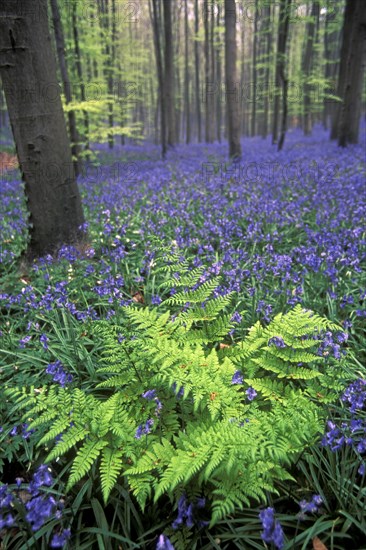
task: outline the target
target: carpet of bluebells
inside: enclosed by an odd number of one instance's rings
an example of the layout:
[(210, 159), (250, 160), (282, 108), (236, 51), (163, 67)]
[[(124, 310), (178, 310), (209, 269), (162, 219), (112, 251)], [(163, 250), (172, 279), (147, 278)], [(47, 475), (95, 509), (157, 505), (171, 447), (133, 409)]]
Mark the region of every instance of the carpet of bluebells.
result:
[[(121, 306), (137, 303), (158, 307), (164, 297), (157, 292), (155, 262), (162, 246), (178, 250), (193, 259), (193, 265), (205, 267), (200, 283), (215, 275), (221, 275), (217, 295), (235, 291), (237, 328), (232, 336), (235, 342), (257, 319), (267, 324), (278, 312), (286, 312), (299, 303), (339, 324), (342, 329), (335, 340), (330, 332), (322, 344), (321, 355), (341, 359), (344, 355), (354, 379), (340, 397), (339, 410), (334, 410), (325, 427), (321, 446), (333, 456), (348, 457), (356, 466), (356, 482), (362, 488), (366, 472), (366, 339), (366, 196), (364, 143), (342, 150), (331, 142), (323, 129), (317, 128), (311, 137), (304, 137), (297, 129), (289, 132), (284, 150), (278, 153), (269, 139), (253, 138), (243, 140), (243, 160), (236, 164), (227, 162), (227, 144), (177, 146), (163, 162), (156, 145), (128, 145), (111, 151), (104, 145), (95, 145), (96, 161), (85, 168), (79, 180), (87, 222), (88, 242), (81, 247), (63, 246), (55, 257), (45, 256), (28, 269), (18, 261), (27, 239), (27, 220), (22, 185), (17, 172), (5, 174), (0, 182), (0, 381), (20, 384), (54, 382), (64, 386), (71, 382), (80, 367), (69, 360), (55, 321), (67, 311), (78, 325), (90, 319), (113, 319)], [(3, 402), (0, 407), (3, 422), (0, 431), (0, 470), (2, 474), (0, 489), (0, 538), (18, 523), (36, 533), (52, 522), (51, 548), (64, 548), (72, 534), (63, 519), (63, 498), (59, 489), (52, 489), (55, 480), (51, 469), (41, 464), (42, 456), (31, 446), (32, 434), (24, 424), (10, 416)], [(256, 512), (260, 535), (254, 548), (284, 548), (289, 511), (281, 510), (283, 522), (273, 505)], [(300, 501), (294, 514), (295, 522), (318, 521), (324, 511), (324, 503), (314, 484), (307, 500)], [(173, 528), (194, 526), (193, 516), (205, 503), (190, 503), (182, 498)], [(173, 549), (171, 541), (163, 532), (150, 548)], [(366, 514), (360, 513), (357, 519), (359, 533), (366, 535)]]

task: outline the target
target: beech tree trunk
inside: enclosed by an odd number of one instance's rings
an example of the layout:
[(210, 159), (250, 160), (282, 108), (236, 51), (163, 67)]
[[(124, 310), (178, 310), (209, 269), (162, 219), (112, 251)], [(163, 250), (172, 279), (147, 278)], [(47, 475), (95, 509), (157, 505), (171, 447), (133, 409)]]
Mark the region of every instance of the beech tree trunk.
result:
[[(350, 51), (352, 34), (352, 30), (354, 22), (354, 13), (359, 0), (348, 0), (345, 7), (343, 27), (342, 30), (342, 43), (340, 55), (340, 61), (337, 88), (337, 96), (343, 100), (345, 91), (347, 67)], [(338, 138), (338, 134), (341, 110), (341, 104), (338, 103), (333, 116), (332, 121), (331, 134), (330, 138), (333, 140)]]
[(262, 137), (266, 138), (268, 133), (269, 103), (270, 72), (271, 52), (272, 39), (271, 26), (271, 8), (268, 4), (264, 9), (264, 13), (263, 30), (265, 38), (265, 62), (264, 81), (263, 104), (264, 111), (263, 118)]
[(167, 142), (168, 146), (174, 146), (176, 141), (175, 122), (175, 107), (174, 84), (174, 56), (172, 31), (171, 0), (167, 1), (163, 0), (164, 28), (165, 45), (164, 52), (165, 68), (164, 81), (167, 116)]
[(225, 0), (225, 70), (226, 94), (228, 130), (229, 152), (230, 157), (238, 161), (241, 157), (240, 131), (239, 108), (239, 98), (236, 68), (236, 5), (235, 0)]
[(210, 46), (209, 17), (210, 9), (209, 11), (210, 5), (208, 0), (204, 0), (203, 4), (204, 14), (204, 48), (205, 70), (205, 89), (204, 93), (205, 111), (205, 141), (209, 143), (213, 142), (212, 106), (214, 101), (212, 101), (214, 92), (215, 84), (211, 79)]
[(190, 80), (189, 75), (188, 52), (189, 52), (188, 47), (189, 32), (188, 19), (188, 0), (185, 0), (185, 104), (186, 126), (186, 144), (189, 144), (191, 139), (190, 113), (190, 103), (189, 88)]
[(304, 110), (303, 128), (305, 136), (311, 134), (312, 129), (311, 108), (311, 87), (309, 83), (310, 78), (314, 53), (314, 45), (315, 37), (316, 21), (319, 16), (320, 8), (318, 1), (314, 1), (312, 4), (311, 13), (310, 15), (311, 19), (306, 26), (306, 42), (302, 68), (304, 77), (304, 100), (303, 104)]
[(257, 37), (258, 27), (258, 0), (255, 0), (254, 13), (254, 19), (253, 40), (252, 63), (252, 88), (253, 88), (251, 100), (252, 101), (251, 124), (251, 135), (252, 137), (256, 135), (256, 125), (257, 89), (257, 45), (258, 41)]
[[(222, 122), (221, 99), (221, 95), (218, 89), (218, 93), (216, 95), (216, 119), (217, 139), (220, 144), (221, 141), (221, 126)], [(220, 49), (221, 45), (221, 37), (218, 33), (217, 41), (216, 54), (215, 56), (216, 60), (216, 76), (218, 88), (221, 86), (221, 77), (222, 79), (221, 70), (221, 53)], [(217, 6), (217, 16), (216, 23), (218, 29), (220, 26), (221, 20), (221, 8), (219, 4)]]
[[(68, 104), (72, 102), (71, 85), (70, 85), (68, 68), (65, 53), (65, 43), (61, 19), (57, 0), (50, 0), (51, 2), (52, 17), (54, 28), (56, 46), (60, 70), (63, 87), (66, 103)], [(75, 174), (77, 177), (80, 172), (80, 161), (79, 157), (80, 153), (79, 139), (77, 129), (75, 112), (72, 110), (68, 112), (68, 121), (71, 144), (71, 148), (73, 159)]]
[[(86, 102), (85, 86), (83, 78), (83, 73), (82, 69), (79, 42), (79, 36), (77, 22), (77, 11), (76, 13), (77, 5), (74, 1), (72, 8), (72, 21), (74, 44), (75, 60), (77, 75), (79, 80), (80, 92), (80, 97), (81, 101)], [(90, 150), (89, 139), (89, 118), (88, 113), (85, 109), (83, 112), (84, 121), (85, 137), (85, 150)]]
[(64, 243), (76, 243), (84, 234), (80, 228), (84, 221), (79, 191), (73, 173), (72, 158), (57, 80), (56, 63), (52, 49), (48, 25), (47, 0), (39, 0), (30, 6), (27, 1), (2, 0), (0, 6), (0, 74), (3, 84), (10, 120), (25, 188), (30, 226), (30, 240), (27, 257), (40, 256), (53, 252)]
[(197, 132), (198, 142), (201, 142), (202, 138), (201, 127), (201, 106), (200, 89), (199, 66), (199, 45), (197, 39), (199, 28), (198, 0), (195, 0), (194, 8), (195, 16), (195, 39), (194, 45), (195, 67), (195, 85), (196, 103), (197, 125)]
[(351, 41), (347, 63), (343, 101), (341, 108), (338, 135), (338, 145), (344, 147), (349, 143), (358, 143), (359, 135), (359, 126), (361, 114), (361, 109), (363, 78), (366, 61), (366, 3), (362, 0), (352, 0), (355, 7)]
[[(278, 150), (281, 150), (283, 146), (286, 132), (287, 116), (287, 104), (288, 82), (285, 71), (285, 65), (286, 47), (288, 34), (290, 14), (291, 0), (280, 0), (280, 8), (278, 30), (277, 52), (276, 56), (275, 83), (276, 90), (275, 91), (274, 110), (273, 121), (272, 142), (273, 144), (278, 143)], [(280, 119), (280, 89), (282, 92), (282, 113), (280, 139), (278, 139), (278, 131)]]
[(162, 158), (165, 159), (167, 147), (166, 142), (166, 122), (165, 99), (165, 92), (163, 68), (161, 48), (160, 37), (160, 19), (159, 0), (152, 0), (152, 12), (149, 4), (151, 18), (153, 25), (153, 33), (154, 41), (157, 72), (159, 88), (160, 118), (161, 116), (161, 130), (160, 134), (161, 138), (162, 154)]

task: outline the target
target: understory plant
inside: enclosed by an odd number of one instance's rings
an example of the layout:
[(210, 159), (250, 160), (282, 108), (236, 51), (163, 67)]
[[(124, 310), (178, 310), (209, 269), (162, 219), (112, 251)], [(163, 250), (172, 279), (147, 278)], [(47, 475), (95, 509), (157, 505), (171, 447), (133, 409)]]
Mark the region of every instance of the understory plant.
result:
[[(265, 327), (258, 321), (239, 342), (230, 339), (239, 318), (231, 313), (232, 294), (220, 295), (218, 278), (203, 279), (203, 268), (190, 268), (186, 262), (168, 261), (166, 288), (174, 285), (174, 293), (158, 307), (151, 308), (140, 305), (120, 308), (119, 323), (92, 320), (82, 328), (103, 352), (102, 364), (97, 371), (98, 382), (80, 389), (75, 378), (47, 386), (9, 388), (6, 393), (15, 404), (15, 409), (25, 409), (23, 420), (34, 433), (38, 447), (47, 453), (46, 462), (72, 460), (66, 490), (78, 485), (97, 467), (104, 501), (108, 503), (111, 493), (119, 480), (125, 479), (131, 492), (142, 510), (150, 503), (168, 499), (178, 512), (172, 528), (212, 526), (224, 518), (253, 503), (265, 502), (268, 494), (278, 495), (277, 484), (292, 479), (291, 466), (307, 448), (317, 440), (325, 422), (325, 403), (333, 403), (343, 386), (346, 376), (341, 361), (334, 361), (329, 353), (330, 335), (341, 334), (338, 326), (298, 305), (287, 314), (279, 314)], [(178, 534), (170, 539), (180, 547)]]

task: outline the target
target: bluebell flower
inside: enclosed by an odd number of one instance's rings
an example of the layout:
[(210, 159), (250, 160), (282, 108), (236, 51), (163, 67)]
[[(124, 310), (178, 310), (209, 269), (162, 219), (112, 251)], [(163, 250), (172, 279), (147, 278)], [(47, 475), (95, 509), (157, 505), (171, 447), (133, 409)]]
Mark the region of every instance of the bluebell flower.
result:
[(156, 396), (156, 390), (154, 389), (150, 390), (148, 390), (142, 394), (142, 397), (148, 400), (151, 400), (155, 398)]
[(44, 523), (54, 515), (56, 508), (56, 501), (52, 496), (48, 495), (44, 495), (31, 498), (33, 499), (26, 503), (26, 519), (30, 524), (33, 531), (38, 531), (44, 524)]
[(313, 496), (310, 501), (306, 501), (305, 499), (300, 501), (299, 504), (301, 511), (303, 514), (310, 513), (315, 513), (319, 511), (319, 507), (322, 505), (323, 501), (320, 495), (313, 495)]
[(0, 513), (0, 530), (2, 529), (9, 528), (13, 527), (15, 523), (15, 520), (11, 513), (8, 513), (5, 517), (4, 515)]
[(136, 431), (135, 436), (136, 439), (140, 439), (142, 436), (143, 435), (147, 435), (151, 432), (154, 421), (153, 419), (148, 419), (145, 424), (143, 424), (139, 425)]
[(172, 524), (172, 529), (178, 529), (180, 526), (185, 524), (188, 528), (192, 528), (196, 524), (200, 527), (204, 526), (208, 522), (204, 522), (194, 515), (196, 511), (204, 508), (206, 503), (205, 498), (199, 498), (194, 502), (188, 502), (187, 498), (184, 492), (178, 500), (178, 512), (177, 517)]
[(247, 399), (250, 401), (253, 401), (257, 395), (257, 393), (254, 388), (250, 387), (246, 390)]
[(237, 370), (234, 374), (231, 381), (232, 384), (243, 384), (243, 375), (242, 375), (240, 370)]
[(50, 547), (53, 548), (63, 548), (68, 541), (71, 535), (71, 530), (69, 529), (65, 529), (60, 533), (58, 533), (54, 534), (51, 540)]
[(40, 341), (42, 345), (45, 350), (48, 350), (48, 338), (45, 333), (40, 336)]
[(286, 345), (282, 337), (275, 336), (271, 338), (270, 338), (268, 342), (268, 346), (274, 345), (275, 346), (278, 348), (282, 348), (286, 347)]
[(163, 534), (162, 533), (159, 537), (158, 542), (157, 540), (156, 550), (174, 550), (174, 547), (167, 536)]
[(260, 512), (259, 517), (262, 523), (263, 529), (261, 533), (261, 537), (265, 542), (269, 543), (273, 543), (278, 550), (282, 549), (284, 545), (284, 533), (279, 521), (275, 519), (275, 512), (273, 508), (268, 507)]

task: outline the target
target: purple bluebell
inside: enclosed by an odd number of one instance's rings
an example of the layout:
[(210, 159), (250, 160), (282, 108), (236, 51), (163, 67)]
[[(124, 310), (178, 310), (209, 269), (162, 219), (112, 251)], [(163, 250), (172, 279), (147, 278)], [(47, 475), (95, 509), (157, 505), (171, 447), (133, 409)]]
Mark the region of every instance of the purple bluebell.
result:
[(262, 523), (263, 529), (261, 533), (261, 538), (267, 543), (273, 543), (278, 550), (282, 549), (284, 545), (284, 533), (279, 521), (275, 519), (275, 513), (274, 508), (268, 507), (265, 509), (260, 511), (259, 517)]
[(234, 384), (243, 384), (243, 375), (242, 375), (240, 370), (237, 370), (232, 377), (231, 383)]

